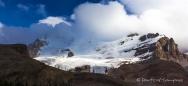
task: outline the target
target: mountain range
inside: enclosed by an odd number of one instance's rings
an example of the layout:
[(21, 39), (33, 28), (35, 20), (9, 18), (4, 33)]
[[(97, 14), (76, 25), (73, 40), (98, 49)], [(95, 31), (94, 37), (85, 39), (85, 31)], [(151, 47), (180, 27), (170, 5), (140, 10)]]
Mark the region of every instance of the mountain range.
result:
[(0, 53), (0, 60), (1, 58), (0, 67), (1, 71), (0, 80), (2, 86), (14, 86), (18, 84), (18, 86), (78, 86), (132, 86), (178, 86), (176, 85), (185, 86), (188, 84), (188, 57), (186, 53), (182, 53), (178, 48), (178, 46), (173, 38), (169, 38), (164, 35), (157, 33), (149, 33), (144, 35), (140, 35), (136, 33), (132, 33), (121, 38), (117, 40), (111, 41), (101, 41), (89, 40), (79, 41), (72, 38), (67, 39), (63, 37), (46, 35), (43, 37), (37, 39), (32, 43), (28, 44), (27, 46), (22, 44), (6, 45), (0, 45), (1, 52)]
[(172, 60), (180, 64), (185, 68), (188, 66), (186, 61), (187, 59), (186, 55), (181, 53), (178, 48), (178, 45), (174, 42), (173, 38), (169, 38), (159, 34), (150, 33), (141, 36), (136, 33), (133, 33), (114, 41), (110, 41), (106, 42), (86, 40), (82, 42), (78, 42), (73, 39), (66, 40), (62, 37), (46, 36), (38, 39), (34, 42), (28, 45), (30, 56), (37, 60), (38, 60), (48, 65), (55, 67), (57, 67), (63, 70), (70, 70), (75, 68), (76, 67), (81, 67), (85, 65), (90, 65), (90, 72), (100, 73), (104, 74), (106, 68), (109, 69), (114, 67), (116, 68), (120, 66), (122, 64), (126, 64), (133, 63), (141, 61), (146, 60), (152, 57), (153, 53), (159, 53), (156, 55), (162, 59), (167, 60), (167, 59)]

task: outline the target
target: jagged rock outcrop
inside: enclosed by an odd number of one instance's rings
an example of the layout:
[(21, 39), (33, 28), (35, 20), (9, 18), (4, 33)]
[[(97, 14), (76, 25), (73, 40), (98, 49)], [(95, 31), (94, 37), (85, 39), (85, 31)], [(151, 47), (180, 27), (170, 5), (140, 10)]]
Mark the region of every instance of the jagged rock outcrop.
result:
[(71, 49), (67, 49), (64, 51), (68, 51), (68, 52), (67, 58), (73, 57), (74, 55), (75, 54), (71, 51), (69, 50)]
[(153, 55), (152, 53), (153, 57), (157, 57), (163, 60), (170, 60), (178, 63), (184, 67), (185, 69), (188, 65), (188, 56), (184, 54), (183, 54), (179, 51), (178, 46), (173, 39), (174, 38), (170, 38), (170, 39), (166, 37), (162, 37), (164, 38), (159, 39), (155, 44), (157, 48), (156, 49), (153, 53)]
[[(137, 48), (131, 50), (136, 50), (134, 57), (135, 56), (136, 56), (144, 54), (148, 52), (153, 52), (157, 49), (157, 45), (156, 47), (155, 44), (156, 43), (148, 44), (145, 43), (146, 44), (142, 43), (145, 44)], [(150, 56), (146, 56), (145, 58), (143, 57), (141, 57), (141, 59), (145, 59)]]
[[(42, 39), (39, 39), (35, 40), (35, 42), (29, 44), (28, 47), (29, 52), (30, 56), (30, 57), (34, 58), (38, 56), (39, 55), (41, 54), (37, 52), (41, 51), (41, 48), (49, 45), (49, 42), (47, 42), (44, 40), (48, 38), (46, 37), (44, 37), (42, 41)], [(67, 58), (69, 58), (73, 56), (74, 56), (74, 54), (70, 49), (58, 48), (57, 49), (57, 50), (61, 50), (63, 52), (61, 53), (66, 52), (67, 52)]]
[(49, 43), (40, 39), (36, 39), (38, 40), (34, 40), (36, 41), (28, 45), (29, 53), (31, 58), (32, 57), (33, 58), (37, 56), (38, 53), (41, 49), (41, 47), (49, 45), (47, 44)]
[[(148, 45), (144, 45), (148, 43), (146, 43), (141, 46), (134, 49), (132, 50), (136, 50), (135, 56), (141, 55), (148, 52), (151, 52), (152, 54), (140, 58), (145, 59), (145, 60), (138, 62), (134, 64), (124, 64), (119, 67), (120, 68), (115, 68), (111, 69), (108, 71), (108, 75), (113, 77), (121, 79), (125, 81), (130, 81), (136, 83), (137, 85), (144, 86), (147, 84), (149, 86), (178, 86), (176, 85), (182, 86), (186, 86), (187, 83), (188, 85), (188, 70), (187, 72), (188, 66), (188, 56), (184, 54), (179, 51), (178, 46), (175, 42), (173, 38), (163, 37), (156, 42)], [(161, 80), (160, 82), (154, 81), (156, 82), (141, 82), (143, 78), (146, 79), (159, 79)], [(144, 42), (147, 38), (148, 37), (155, 37), (159, 34), (150, 35), (152, 34), (146, 36), (146, 35), (141, 37), (140, 40)], [(168, 82), (161, 81), (163, 80), (161, 79), (168, 79), (170, 80), (179, 79), (177, 80), (181, 79), (180, 81), (172, 82), (168, 81)], [(136, 81), (138, 79), (141, 81)]]
[(150, 38), (154, 38), (160, 35), (158, 34), (160, 33), (153, 34), (155, 33), (149, 33), (146, 35), (144, 35), (139, 38), (140, 41), (145, 41), (145, 40)]
[[(151, 53), (155, 51), (157, 48), (156, 43), (148, 43), (151, 41), (146, 41), (144, 40), (155, 38), (159, 36), (159, 34), (158, 33), (154, 34), (155, 33), (149, 33), (149, 34), (141, 36), (139, 39), (142, 43), (141, 43), (136, 46), (138, 47), (131, 50), (136, 50), (135, 55), (133, 56), (137, 56), (142, 55), (149, 52), (150, 53), (151, 51)], [(146, 59), (152, 55), (147, 55), (145, 56), (139, 57), (142, 59)]]
[(74, 54), (71, 50), (68, 54), (68, 57), (70, 57), (74, 56)]
[[(173, 38), (168, 39), (167, 37), (163, 37), (165, 38), (161, 38), (156, 44), (157, 48), (156, 52), (160, 52), (158, 54), (156, 53), (153, 54), (156, 55), (161, 58), (166, 59), (172, 59), (170, 60), (175, 59), (183, 59), (184, 58), (182, 53), (179, 51), (178, 46), (174, 41)], [(160, 54), (164, 56), (157, 55)]]
[[(173, 38), (170, 38), (170, 39), (167, 37), (164, 37), (160, 38), (157, 42), (150, 44), (145, 43), (145, 45), (143, 42), (144, 45), (134, 49), (132, 50), (136, 50), (135, 56), (141, 55), (147, 53), (147, 52), (151, 52), (153, 54), (142, 57), (139, 58), (143, 59), (147, 59), (149, 57), (155, 57), (159, 58), (163, 60), (170, 60), (176, 62), (180, 64), (185, 68), (187, 68), (188, 66), (188, 57), (187, 55), (180, 52), (178, 48), (178, 46), (175, 42)], [(147, 36), (153, 37), (157, 36), (157, 34), (153, 34), (152, 36), (151, 34)], [(144, 37), (146, 36), (141, 36)]]
[(140, 34), (136, 33), (132, 33), (126, 36), (129, 37), (138, 36)]

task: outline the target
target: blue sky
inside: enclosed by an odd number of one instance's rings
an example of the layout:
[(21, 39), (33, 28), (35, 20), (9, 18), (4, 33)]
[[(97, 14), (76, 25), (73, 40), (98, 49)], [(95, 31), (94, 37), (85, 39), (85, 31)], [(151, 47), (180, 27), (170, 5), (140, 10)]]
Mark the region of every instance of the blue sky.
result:
[(188, 26), (187, 22), (188, 20), (188, 0), (0, 0), (0, 44), (15, 43), (22, 43), (26, 44), (30, 43), (34, 41), (38, 38), (42, 37), (47, 34), (60, 35), (66, 38), (73, 37), (78, 40), (90, 39), (95, 40), (111, 41), (116, 40), (131, 33), (138, 33), (141, 35), (149, 33), (157, 33), (164, 34), (169, 37), (173, 37), (178, 44), (181, 50), (188, 50), (188, 42), (187, 38)]
[[(83, 3), (86, 2), (98, 3), (102, 1), (100, 0), (1, 0), (1, 4), (2, 2), (3, 4), (4, 5), (0, 6), (0, 22), (8, 26), (16, 26), (27, 27), (31, 25), (33, 23), (37, 23), (39, 19), (40, 20), (43, 19), (49, 16), (63, 16), (69, 18), (70, 15), (73, 14), (74, 8)], [(103, 1), (107, 1), (109, 0), (105, 0)]]

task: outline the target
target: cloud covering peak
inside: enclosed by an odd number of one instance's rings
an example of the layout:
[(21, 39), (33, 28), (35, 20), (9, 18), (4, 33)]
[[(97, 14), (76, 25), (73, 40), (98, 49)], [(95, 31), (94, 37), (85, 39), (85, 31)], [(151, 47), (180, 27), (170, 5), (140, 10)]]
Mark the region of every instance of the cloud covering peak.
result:
[[(98, 3), (85, 3), (80, 5), (76, 8), (74, 12), (75, 20), (75, 25), (80, 28), (82, 28), (81, 30), (87, 34), (85, 35), (93, 36), (103, 40), (108, 39), (113, 40), (126, 35), (127, 34), (136, 32), (140, 34), (154, 33), (159, 32), (160, 34), (164, 34), (169, 37), (173, 37), (178, 44), (180, 48), (182, 51), (187, 50), (188, 50), (188, 45), (187, 47), (188, 39), (187, 41), (188, 33), (187, 35), (188, 30), (188, 26), (187, 22), (188, 18), (188, 9), (187, 11), (188, 5), (187, 6), (188, 2), (187, 0), (160, 0), (156, 1), (146, 0), (120, 0), (120, 2), (116, 1), (111, 1), (106, 5)], [(134, 13), (135, 14), (127, 14), (125, 10), (127, 10), (127, 9)], [(125, 5), (127, 7), (124, 9)]]
[[(113, 39), (119, 37), (120, 37), (130, 30), (125, 28), (126, 22), (127, 24), (126, 18), (133, 18), (136, 16), (128, 17), (124, 9), (124, 6), (117, 2), (110, 2), (109, 5), (105, 5), (97, 3), (96, 4), (92, 3), (85, 3), (77, 7), (74, 12), (75, 12), (74, 15), (76, 20), (75, 21), (75, 25), (80, 29), (87, 33), (85, 34), (88, 35), (97, 37), (104, 39)], [(115, 33), (116, 32), (118, 33)]]
[[(183, 50), (187, 50), (188, 49), (187, 42), (188, 44), (188, 40), (186, 39), (188, 36), (187, 31), (188, 33), (188, 26), (187, 22), (188, 18), (188, 9), (187, 11), (188, 5), (187, 6), (188, 2), (187, 0), (159, 0), (155, 1), (149, 0), (120, 0), (121, 2), (122, 3), (128, 7), (133, 13), (139, 16), (138, 18), (141, 23), (143, 23), (139, 27), (140, 30), (136, 30), (139, 32), (141, 31), (146, 32), (158, 32), (166, 35), (169, 37), (173, 37), (177, 43), (178, 43), (180, 48)], [(137, 25), (138, 27), (138, 23), (134, 23)]]
[[(156, 1), (146, 0), (120, 0), (120, 2), (116, 1), (111, 1), (107, 4), (95, 3), (90, 3), (86, 2), (76, 7), (73, 14), (70, 19), (72, 19), (74, 22), (69, 23), (64, 17), (53, 17), (51, 16), (39, 21), (39, 24), (34, 24), (29, 27), (25, 29), (21, 28), (12, 29), (16, 27), (3, 27), (2, 26), (2, 31), (8, 40), (14, 43), (15, 41), (15, 34), (23, 33), (16, 38), (19, 38), (19, 36), (24, 37), (23, 35), (32, 34), (31, 40), (36, 38), (48, 33), (48, 34), (59, 35), (66, 37), (72, 37), (70, 36), (76, 37), (77, 40), (83, 40), (86, 38), (94, 40), (100, 40), (106, 41), (115, 40), (127, 35), (128, 34), (136, 32), (140, 34), (155, 33), (157, 32), (161, 34), (165, 34), (168, 37), (173, 37), (178, 45), (182, 51), (188, 50), (187, 42), (188, 43), (187, 36), (188, 38), (188, 26), (187, 22), (188, 18), (188, 0), (160, 0)], [(127, 14), (126, 10), (130, 11), (134, 14)], [(61, 34), (66, 32), (66, 36)], [(21, 42), (25, 43), (23, 38)], [(59, 29), (53, 29), (53, 27), (57, 28)], [(3, 42), (1, 38), (0, 42)], [(52, 27), (48, 25), (54, 26)], [(7, 32), (10, 31), (11, 33)]]

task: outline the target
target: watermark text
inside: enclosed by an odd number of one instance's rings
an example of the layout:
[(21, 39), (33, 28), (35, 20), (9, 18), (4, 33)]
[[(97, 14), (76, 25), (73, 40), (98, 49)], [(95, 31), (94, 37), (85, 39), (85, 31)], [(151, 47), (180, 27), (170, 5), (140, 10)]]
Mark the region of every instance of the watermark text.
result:
[(174, 83), (179, 82), (183, 82), (183, 79), (168, 79), (164, 78), (154, 79), (150, 78), (152, 79), (141, 78), (137, 78), (136, 81), (139, 82), (153, 82), (151, 83), (160, 82), (170, 82)]

